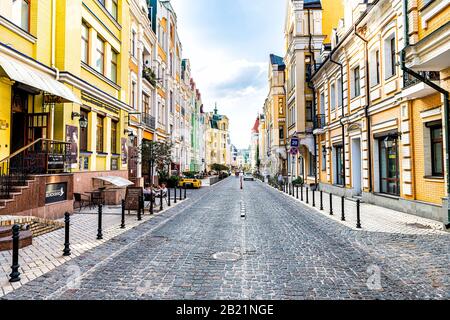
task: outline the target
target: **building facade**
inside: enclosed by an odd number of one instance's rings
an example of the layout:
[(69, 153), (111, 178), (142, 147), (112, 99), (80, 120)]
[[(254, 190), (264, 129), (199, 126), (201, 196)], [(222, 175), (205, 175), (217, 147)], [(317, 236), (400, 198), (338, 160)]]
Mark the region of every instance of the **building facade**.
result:
[(205, 134), (206, 138), (205, 158), (206, 164), (206, 170), (211, 171), (212, 164), (220, 164), (225, 166), (229, 166), (231, 157), (230, 153), (231, 149), (231, 143), (229, 133), (229, 120), (227, 116), (218, 113), (217, 105), (216, 104), (214, 111), (205, 114), (205, 120), (207, 125)]

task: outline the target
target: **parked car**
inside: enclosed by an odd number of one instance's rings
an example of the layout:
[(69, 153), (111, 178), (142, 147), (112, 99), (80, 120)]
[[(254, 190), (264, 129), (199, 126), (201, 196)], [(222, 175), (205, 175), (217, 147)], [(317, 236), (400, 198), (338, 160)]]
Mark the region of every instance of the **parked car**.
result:
[(250, 181), (254, 181), (254, 179), (253, 175), (249, 172), (245, 173), (244, 174), (243, 180), (245, 181), (249, 180)]
[(189, 187), (198, 189), (200, 188), (202, 184), (200, 179), (184, 177), (182, 178), (181, 178), (178, 185), (180, 186), (178, 187), (185, 187), (189, 188)]

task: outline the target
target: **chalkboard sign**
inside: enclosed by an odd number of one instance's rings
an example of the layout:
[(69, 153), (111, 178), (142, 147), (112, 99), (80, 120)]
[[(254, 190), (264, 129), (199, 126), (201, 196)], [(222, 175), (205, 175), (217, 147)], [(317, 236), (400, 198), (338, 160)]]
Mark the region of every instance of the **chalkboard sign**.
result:
[(139, 208), (139, 197), (144, 195), (143, 194), (143, 188), (141, 187), (127, 187), (126, 191), (125, 204), (125, 210), (138, 210)]
[(45, 203), (48, 204), (67, 200), (67, 183), (58, 183), (54, 184), (46, 184)]

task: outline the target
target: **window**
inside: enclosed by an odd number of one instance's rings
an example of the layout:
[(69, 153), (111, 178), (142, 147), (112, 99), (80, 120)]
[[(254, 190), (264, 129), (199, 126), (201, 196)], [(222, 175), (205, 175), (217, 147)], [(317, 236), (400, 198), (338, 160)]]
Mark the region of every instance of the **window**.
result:
[(173, 108), (174, 110), (173, 106), (174, 102), (173, 91), (170, 91), (170, 113), (173, 113)]
[(321, 170), (324, 171), (326, 170), (326, 149), (325, 145), (322, 146), (321, 159), (322, 163), (321, 164)]
[[(80, 152), (87, 152), (88, 150), (88, 128), (80, 128)], [(88, 112), (81, 110), (80, 113), (83, 118), (88, 119)]]
[(305, 111), (305, 115), (306, 121), (312, 121), (313, 119), (313, 114), (312, 101), (306, 101)]
[[(12, 0), (11, 15), (10, 20), (11, 18), (11, 21), (22, 29), (28, 32), (29, 30), (30, 3), (29, 0)], [(4, 0), (2, 0), (3, 3)]]
[(104, 55), (105, 43), (102, 39), (98, 37), (97, 40), (97, 53), (96, 66), (96, 70), (102, 74), (104, 74)]
[(111, 3), (112, 7), (111, 8), (111, 14), (114, 18), (116, 21), (118, 18), (118, 4), (117, 0), (112, 0)]
[(131, 53), (132, 57), (136, 57), (136, 31), (132, 30), (131, 43)]
[(396, 59), (395, 38), (395, 33), (388, 38), (384, 41), (385, 51), (385, 79), (388, 79), (396, 74)]
[(311, 65), (310, 63), (306, 63), (305, 66), (305, 78), (307, 82), (310, 80), (311, 76)]
[(310, 176), (314, 176), (316, 171), (315, 163), (315, 159), (314, 155), (310, 152), (309, 153), (309, 170), (308, 175)]
[(331, 96), (330, 99), (331, 111), (334, 111), (336, 107), (336, 94), (335, 89), (336, 91), (335, 84), (336, 83), (333, 83), (330, 88), (330, 92)]
[(376, 78), (375, 76), (376, 82), (373, 84), (376, 85), (380, 83), (380, 53), (378, 49), (375, 53), (375, 57), (376, 73)]
[(136, 100), (136, 82), (132, 81), (131, 90), (131, 105), (133, 109), (137, 109)]
[(337, 107), (342, 107), (343, 101), (343, 96), (342, 87), (343, 89), (342, 82), (342, 78), (340, 77), (337, 82), (338, 99), (337, 105), (339, 106)]
[(112, 121), (111, 124), (111, 153), (113, 154), (117, 154), (117, 134), (118, 122), (116, 121)]
[(400, 195), (399, 184), (399, 178), (398, 155), (398, 143), (397, 136), (387, 136), (378, 140), (379, 144), (379, 155), (380, 183), (380, 192), (388, 194), (396, 195)]
[(323, 115), (325, 114), (325, 96), (323, 91), (320, 95), (320, 114)]
[(352, 98), (357, 97), (360, 95), (360, 70), (359, 66), (358, 66), (353, 69), (353, 83)]
[(82, 24), (81, 31), (81, 61), (87, 64), (88, 64), (89, 54), (89, 29), (87, 25), (83, 22)]
[(103, 141), (104, 137), (103, 131), (103, 122), (104, 118), (101, 116), (97, 115), (97, 131), (96, 129), (97, 136), (96, 151), (102, 153), (104, 149), (104, 145)]
[(144, 93), (143, 96), (143, 112), (146, 114), (150, 115), (151, 111), (150, 110), (150, 102), (149, 104), (150, 97)]
[(284, 127), (280, 127), (279, 130), (279, 139), (282, 140), (284, 139)]
[(334, 147), (335, 149), (335, 171), (336, 169), (335, 176), (335, 184), (343, 186), (344, 184), (344, 171), (343, 150), (343, 145), (339, 145)]
[(117, 69), (118, 58), (118, 54), (114, 51), (112, 51), (111, 54), (112, 54), (111, 59), (111, 80), (116, 83), (117, 81), (117, 73), (118, 67)]
[(431, 143), (431, 149), (432, 171), (432, 176), (443, 176), (444, 174), (443, 142), (442, 129), (442, 125), (438, 125), (430, 127)]

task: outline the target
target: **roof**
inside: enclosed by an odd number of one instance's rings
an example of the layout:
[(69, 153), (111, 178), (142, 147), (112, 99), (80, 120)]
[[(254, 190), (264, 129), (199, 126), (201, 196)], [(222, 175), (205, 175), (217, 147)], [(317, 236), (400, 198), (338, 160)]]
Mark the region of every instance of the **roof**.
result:
[(307, 9), (320, 9), (322, 8), (320, 0), (304, 0), (304, 8)]
[(253, 133), (259, 133), (259, 117), (258, 117), (255, 122), (253, 127), (252, 130)]
[(283, 58), (279, 56), (272, 54), (270, 54), (270, 56), (271, 64), (281, 66), (285, 66)]

